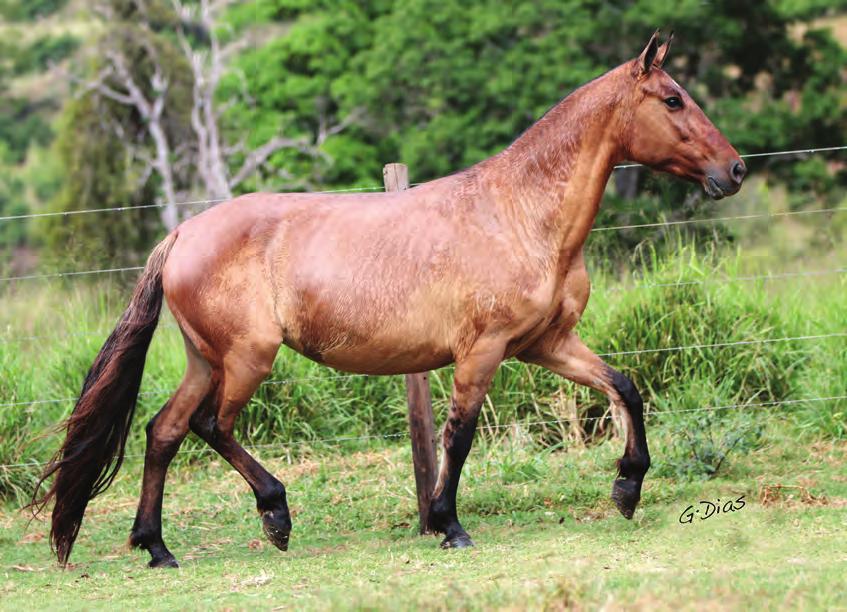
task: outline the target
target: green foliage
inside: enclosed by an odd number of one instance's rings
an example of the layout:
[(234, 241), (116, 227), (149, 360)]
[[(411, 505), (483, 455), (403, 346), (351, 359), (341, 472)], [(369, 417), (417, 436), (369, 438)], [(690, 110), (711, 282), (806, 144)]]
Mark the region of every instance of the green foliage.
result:
[[(799, 378), (798, 387), (811, 397), (810, 390), (815, 390), (815, 394), (824, 397), (842, 398), (847, 397), (847, 359), (843, 358), (847, 335), (847, 310), (839, 296), (847, 295), (847, 279), (841, 278), (829, 285), (824, 285), (806, 294), (801, 315), (808, 317), (812, 323), (806, 333), (823, 333), (842, 334), (831, 339), (815, 342), (809, 349), (809, 362)], [(812, 435), (843, 439), (847, 438), (847, 399), (833, 401), (802, 403), (796, 406), (793, 417), (798, 427)]]
[(79, 39), (69, 34), (64, 34), (57, 36), (46, 35), (35, 40), (32, 44), (19, 50), (13, 61), (12, 72), (17, 75), (38, 71), (45, 71), (52, 64), (68, 58), (80, 45)]
[(843, 12), (847, 7), (847, 1), (843, 0), (777, 0), (775, 4), (781, 14), (790, 19), (807, 19), (835, 13)]
[(39, 114), (39, 105), (23, 99), (2, 97), (0, 94), (0, 142), (5, 143), (7, 162), (16, 164), (23, 161), (28, 148), (34, 144), (44, 144), (50, 141), (53, 135), (52, 131), (43, 118)]
[[(275, 135), (310, 138), (324, 126), (330, 127), (348, 114), (340, 109), (335, 90), (344, 87), (343, 81), (350, 76), (352, 58), (370, 43), (373, 18), (384, 10), (385, 2), (353, 2), (309, 3), (266, 0), (248, 8), (236, 9), (231, 18), (236, 27), (247, 26), (255, 16), (286, 21), (297, 14), (296, 22), (286, 26), (285, 36), (275, 37), (265, 46), (244, 53), (237, 59), (234, 69), (221, 85), (219, 97), (222, 101), (249, 94), (250, 103), (233, 106), (225, 117), (225, 128), (231, 142), (245, 136), (250, 149), (259, 146)], [(313, 158), (293, 149), (281, 151), (270, 160), (270, 169), (241, 186), (244, 191), (259, 189), (270, 180), (272, 190), (279, 184), (278, 170), (286, 176), (305, 179), (309, 184), (332, 185), (372, 184), (380, 175), (382, 161), (361, 126), (354, 125), (338, 135), (329, 137), (323, 148), (324, 156)], [(233, 166), (237, 167), (242, 160), (236, 155)], [(296, 180), (286, 188), (297, 188)]]
[[(808, 0), (773, 0), (659, 3), (645, 0), (605, 2), (546, 0), (505, 4), (488, 0), (457, 1), (395, 0), (260, 0), (232, 5), (217, 31), (224, 43), (253, 40), (233, 56), (217, 94), (225, 142), (246, 145), (228, 157), (231, 168), (239, 168), (249, 151), (278, 135), (309, 140), (326, 133), (317, 156), (294, 148), (277, 151), (260, 172), (239, 186), (240, 191), (339, 188), (378, 184), (381, 166), (390, 160), (408, 163), (416, 183), (457, 170), (500, 150), (569, 91), (636, 54), (657, 25), (677, 31), (668, 68), (702, 105), (742, 153), (841, 144), (847, 136), (844, 73), (847, 53), (815, 18), (843, 15), (844, 5)], [(109, 46), (125, 51), (140, 84), (147, 88), (151, 66), (147, 54), (151, 44), (168, 70), (167, 132), (172, 141), (189, 145), (194, 137), (190, 124), (192, 76), (172, 33), (179, 22), (169, 1), (109, 0), (116, 17), (84, 42), (83, 51), (94, 60), (80, 70), (83, 77), (96, 75), (103, 65), (97, 60)], [(689, 218), (707, 207), (698, 190), (636, 170), (631, 188), (608, 190), (597, 224), (615, 224)], [(792, 207), (806, 206), (810, 198), (827, 205), (836, 204), (847, 183), (845, 166), (818, 160), (786, 164), (784, 159), (750, 159), (750, 170), (788, 185)], [(32, 145), (51, 141), (47, 107), (33, 100), (8, 100), (0, 96), (0, 136), (8, 145), (12, 163), (21, 164)], [(25, 45), (4, 40), (0, 72), (33, 72), (72, 53), (77, 43), (70, 35), (40, 35)], [(153, 180), (137, 188), (97, 173), (115, 168), (94, 163), (64, 167), (64, 175), (83, 172), (111, 190), (108, 201), (152, 199), (159, 189)], [(644, 239), (643, 231), (595, 237), (591, 254), (609, 270), (621, 265)], [(28, 19), (62, 7), (60, 0), (26, 3), (15, 0), (7, 10)], [(139, 118), (114, 112), (114, 105), (101, 105), (106, 120), (119, 119), (130, 144), (138, 148)], [(646, 238), (659, 249), (667, 248), (667, 234), (657, 230)], [(78, 207), (100, 206), (82, 191), (72, 198)], [(191, 167), (180, 170), (181, 189), (192, 186)], [(202, 46), (205, 34), (185, 23), (190, 38)], [(54, 245), (46, 260), (53, 261), (62, 244), (48, 236), (42, 242)], [(108, 232), (110, 224), (89, 224), (86, 230)], [(711, 229), (700, 226), (690, 235), (702, 239)], [(64, 114), (80, 113), (67, 99)], [(330, 129), (345, 120), (350, 124), (336, 134)], [(128, 172), (141, 175), (137, 160)], [(103, 200), (103, 188), (93, 194)]]
[[(62, 165), (64, 174), (61, 189), (48, 210), (66, 212), (84, 209), (130, 206), (134, 203), (148, 203), (152, 195), (150, 190), (137, 190), (133, 184), (138, 179), (133, 176), (126, 150), (102, 118), (120, 111), (98, 98), (88, 95), (80, 98), (66, 108), (56, 145), (56, 153)], [(46, 264), (65, 265), (71, 260), (79, 267), (138, 265), (159, 230), (155, 209), (139, 209), (113, 214), (76, 214), (42, 218), (36, 227), (43, 241)]]
[(33, 20), (51, 15), (62, 9), (68, 2), (68, 0), (4, 0), (0, 5), (0, 16), (7, 20), (24, 22)]
[[(625, 292), (604, 321), (603, 337), (607, 339), (607, 352), (626, 351), (636, 347), (651, 347), (685, 345), (708, 345), (746, 341), (763, 337), (782, 338), (794, 335), (795, 323), (773, 306), (763, 283), (738, 280), (737, 261), (713, 258), (699, 259), (693, 249), (679, 245), (677, 257), (649, 260), (636, 288)], [(723, 381), (723, 397), (732, 402), (781, 400), (790, 395), (796, 371), (802, 368), (807, 358), (804, 348), (792, 342), (740, 345), (730, 349), (705, 346), (699, 350), (650, 352), (629, 356), (623, 371), (632, 373), (641, 386), (658, 396), (683, 382), (698, 378)], [(701, 399), (711, 397), (707, 391)]]
[[(147, 170), (144, 151), (150, 146), (145, 137), (144, 118), (133, 108), (87, 91), (67, 103), (62, 111), (55, 150), (61, 168), (62, 188), (49, 205), (50, 212), (68, 212), (77, 210), (148, 205), (155, 203), (158, 186)], [(137, 3), (114, 0), (116, 19), (96, 42), (102, 57), (110, 49), (125, 57), (129, 70), (147, 99), (153, 99), (151, 79), (158, 63), (164, 67), (167, 91), (162, 124), (170, 143), (190, 143), (192, 131), (190, 126), (192, 75), (186, 59), (176, 42), (160, 31), (175, 26), (173, 8), (161, 2), (149, 3), (149, 28), (136, 22)], [(49, 217), (35, 227), (43, 248), (43, 263), (49, 267), (72, 260), (87, 266), (104, 265), (115, 267), (141, 264), (161, 229), (156, 208), (146, 208), (105, 216), (93, 214)], [(102, 61), (95, 58), (87, 68), (92, 78), (103, 68)], [(183, 186), (189, 178), (177, 173), (176, 179)]]
[(774, 408), (761, 407), (759, 402), (750, 402), (749, 408), (742, 409), (709, 410), (709, 408), (734, 405), (731, 386), (723, 379), (716, 380), (697, 377), (678, 386), (656, 402), (659, 409), (669, 411), (663, 418), (662, 437), (670, 441), (652, 454), (657, 458), (651, 471), (657, 476), (688, 480), (697, 480), (716, 477), (722, 468), (728, 466), (730, 454), (745, 454), (760, 445), (768, 412)]
[[(230, 14), (233, 27), (244, 28), (252, 20), (285, 22), (286, 35), (244, 55), (237, 65), (245, 83), (234, 78), (224, 98), (244, 84), (256, 103), (243, 118), (233, 115), (236, 127), (253, 123), (271, 131), (283, 125), (314, 132), (321, 113), (343, 117), (359, 109), (367, 115), (347, 137), (361, 141), (359, 157), (366, 162), (396, 160), (409, 164), (416, 181), (433, 178), (471, 164), (499, 150), (573, 88), (637, 54), (655, 25), (671, 24), (678, 34), (669, 70), (701, 101), (720, 127), (727, 129), (736, 144), (745, 151), (841, 142), (845, 133), (845, 106), (838, 103), (843, 91), (844, 52), (825, 31), (809, 30), (799, 43), (789, 36), (790, 19), (775, 2), (685, 2), (670, 4), (639, 2), (592, 3), (569, 1), (522, 3), (515, 6), (489, 1), (431, 3), (424, 0), (371, 3), (305, 3), (288, 0), (263, 0), (253, 10), (239, 9)], [(351, 168), (323, 177), (328, 184), (348, 184), (362, 179)], [(291, 158), (275, 160), (290, 169)], [(769, 89), (762, 88), (763, 75), (768, 75)]]
[[(9, 157), (6, 147), (0, 141), (0, 216), (14, 216), (27, 213), (27, 209), (22, 200), (23, 185), (21, 181), (5, 163)], [(26, 226), (21, 223), (5, 222), (0, 224), (0, 254), (6, 254), (10, 248), (21, 245), (26, 235)]]

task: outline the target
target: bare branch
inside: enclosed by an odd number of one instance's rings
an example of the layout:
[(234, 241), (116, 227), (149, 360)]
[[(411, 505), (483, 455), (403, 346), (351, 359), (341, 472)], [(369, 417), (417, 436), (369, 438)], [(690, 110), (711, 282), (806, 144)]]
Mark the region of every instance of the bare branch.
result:
[(242, 37), (232, 42), (227, 44), (220, 48), (220, 57), (222, 62), (225, 63), (232, 57), (252, 46), (252, 41), (247, 37)]
[(127, 68), (122, 55), (110, 49), (106, 51), (106, 56), (109, 60), (117, 76), (127, 91), (130, 104), (135, 106), (139, 112), (145, 119), (150, 120), (153, 115), (153, 109), (151, 104), (146, 98)]
[(223, 146), (222, 149), (223, 154), (228, 157), (234, 155), (244, 153), (246, 152), (246, 138), (242, 136), (236, 144), (228, 146)]
[(329, 137), (340, 133), (359, 120), (363, 115), (363, 109), (357, 108), (347, 115), (343, 120), (336, 124), (328, 127), (326, 123), (326, 117), (323, 111), (320, 112), (319, 119), (319, 126), (316, 141), (317, 146), (321, 146)]
[(124, 94), (121, 94), (104, 83), (100, 82), (91, 84), (91, 88), (89, 89), (96, 91), (105, 97), (124, 105), (130, 106), (134, 106), (134, 100), (130, 97)]
[(148, 181), (153, 172), (156, 170), (156, 164), (154, 159), (142, 149), (138, 147), (130, 147), (130, 157), (144, 162), (144, 168), (136, 183), (137, 188), (142, 188)]
[(121, 93), (110, 86), (106, 84), (106, 79), (114, 73), (110, 66), (100, 71), (100, 73), (93, 80), (86, 80), (79, 77), (68, 71), (64, 71), (64, 76), (72, 82), (81, 86), (81, 91), (77, 93), (77, 97), (95, 91), (106, 97), (119, 103), (129, 106), (133, 106), (133, 100), (125, 93)]
[(308, 143), (305, 139), (294, 139), (282, 137), (274, 137), (266, 143), (253, 151), (247, 156), (238, 172), (233, 176), (229, 183), (230, 188), (233, 189), (247, 178), (266, 162), (269, 157), (278, 151), (284, 149), (295, 149), (309, 155), (317, 155), (316, 148)]

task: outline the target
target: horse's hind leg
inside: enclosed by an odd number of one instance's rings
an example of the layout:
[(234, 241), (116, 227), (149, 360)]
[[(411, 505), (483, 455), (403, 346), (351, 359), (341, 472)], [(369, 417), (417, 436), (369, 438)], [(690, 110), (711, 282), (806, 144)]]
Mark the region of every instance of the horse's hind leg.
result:
[(190, 417), (211, 387), (210, 368), (203, 358), (199, 356), (190, 344), (186, 341), (188, 360), (185, 376), (177, 391), (147, 425), (147, 441), (141, 497), (129, 541), (131, 546), (147, 549), (151, 556), (150, 567), (178, 567), (176, 560), (164, 544), (162, 536), (162, 500), (167, 469), (188, 431)]
[(251, 487), (256, 497), (257, 509), (262, 517), (264, 530), (269, 540), (282, 551), (287, 550), (291, 524), (284, 486), (252, 457), (233, 437), (235, 419), (270, 370), (274, 356), (267, 357), (258, 364), (255, 356), (248, 361), (231, 355), (225, 362), (221, 385), (216, 395), (208, 399), (190, 419), (190, 428), (214, 449), (238, 471)]
[(630, 379), (608, 365), (583, 344), (576, 334), (570, 332), (559, 337), (554, 333), (540, 339), (531, 349), (518, 356), (520, 360), (538, 364), (575, 382), (603, 392), (622, 409), (627, 427), (627, 437), (624, 455), (618, 460), (619, 477), (613, 482), (612, 499), (624, 517), (630, 520), (639, 501), (643, 479), (650, 466), (650, 461), (643, 415), (643, 405), (641, 397)]

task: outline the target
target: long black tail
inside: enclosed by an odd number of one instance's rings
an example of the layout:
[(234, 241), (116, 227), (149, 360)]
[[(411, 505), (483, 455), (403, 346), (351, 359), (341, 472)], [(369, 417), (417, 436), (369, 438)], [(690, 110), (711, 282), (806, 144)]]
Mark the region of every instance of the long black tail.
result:
[[(110, 486), (122, 464), (126, 443), (136, 404), (147, 352), (158, 321), (163, 299), (162, 268), (178, 235), (174, 231), (152, 251), (130, 302), (121, 319), (99, 352), (85, 379), (80, 396), (65, 426), (67, 434), (63, 444), (46, 468), (36, 488), (30, 505), (37, 516), (51, 500), (55, 499), (52, 515), (51, 544), (61, 564), (66, 564), (79, 531), (88, 502)], [(43, 482), (55, 473), (55, 478), (47, 492), (39, 498)]]

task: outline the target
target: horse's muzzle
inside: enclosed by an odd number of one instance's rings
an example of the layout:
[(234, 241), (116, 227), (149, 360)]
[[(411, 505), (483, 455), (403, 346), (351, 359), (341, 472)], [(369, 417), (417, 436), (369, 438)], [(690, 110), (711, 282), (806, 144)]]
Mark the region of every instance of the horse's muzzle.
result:
[(704, 189), (709, 196), (716, 200), (722, 199), (723, 197), (730, 196), (738, 192), (746, 174), (746, 167), (744, 163), (741, 159), (736, 159), (730, 165), (729, 169), (725, 172), (716, 172), (707, 174), (703, 184)]

